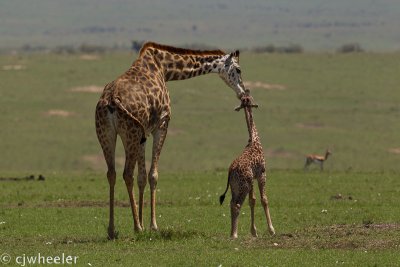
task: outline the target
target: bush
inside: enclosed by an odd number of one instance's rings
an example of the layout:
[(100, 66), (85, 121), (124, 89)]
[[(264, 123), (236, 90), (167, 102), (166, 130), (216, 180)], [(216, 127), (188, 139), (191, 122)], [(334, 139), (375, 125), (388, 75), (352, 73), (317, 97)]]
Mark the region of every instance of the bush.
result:
[(356, 43), (348, 43), (350, 44), (345, 44), (340, 47), (337, 51), (339, 53), (357, 53), (364, 52), (364, 50), (361, 46), (360, 44)]
[(264, 47), (256, 47), (252, 49), (253, 52), (258, 53), (286, 53), (290, 54), (295, 53), (303, 53), (304, 51), (303, 47), (302, 46), (297, 44), (293, 44), (286, 46), (275, 46), (270, 44)]
[(63, 45), (61, 46), (57, 46), (57, 47), (53, 49), (53, 52), (57, 54), (75, 54), (77, 52), (75, 48), (73, 46), (69, 45)]
[(82, 53), (89, 53), (87, 54), (96, 53), (104, 53), (106, 50), (106, 48), (102, 46), (92, 45), (87, 44), (83, 44), (79, 47), (79, 51)]

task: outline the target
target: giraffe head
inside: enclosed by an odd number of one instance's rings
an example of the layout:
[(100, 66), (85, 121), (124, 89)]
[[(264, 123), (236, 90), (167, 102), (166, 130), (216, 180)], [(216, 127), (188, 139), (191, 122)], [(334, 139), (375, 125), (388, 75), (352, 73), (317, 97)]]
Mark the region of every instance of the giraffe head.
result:
[(221, 63), (222, 67), (219, 68), (219, 75), (225, 82), (225, 83), (235, 91), (239, 100), (244, 94), (245, 96), (245, 87), (242, 80), (241, 74), (241, 70), (239, 64), (239, 52), (238, 50), (234, 52), (233, 52), (222, 57), (222, 59)]
[(240, 99), (241, 101), (241, 105), (235, 108), (235, 111), (238, 111), (243, 108), (258, 108), (258, 104), (255, 104), (254, 101), (253, 97), (250, 95), (250, 91), (249, 89), (245, 89), (245, 91), (243, 95), (242, 95)]

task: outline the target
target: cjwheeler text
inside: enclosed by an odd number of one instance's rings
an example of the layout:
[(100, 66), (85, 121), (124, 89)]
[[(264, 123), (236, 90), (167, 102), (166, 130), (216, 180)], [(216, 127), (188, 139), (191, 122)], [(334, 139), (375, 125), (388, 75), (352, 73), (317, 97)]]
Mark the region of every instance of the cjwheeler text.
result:
[(15, 260), (17, 264), (23, 267), (25, 266), (32, 265), (44, 265), (48, 264), (61, 265), (76, 265), (78, 260), (79, 256), (64, 255), (66, 254), (64, 253), (60, 254), (62, 255), (52, 256), (44, 256), (39, 253), (36, 255), (28, 255), (24, 254), (16, 257)]

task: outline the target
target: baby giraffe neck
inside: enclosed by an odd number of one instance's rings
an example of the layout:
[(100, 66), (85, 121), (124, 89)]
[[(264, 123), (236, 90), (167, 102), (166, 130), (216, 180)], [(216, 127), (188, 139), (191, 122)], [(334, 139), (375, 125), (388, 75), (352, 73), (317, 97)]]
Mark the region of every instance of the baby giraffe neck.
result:
[(257, 131), (253, 118), (251, 107), (245, 107), (244, 110), (245, 110), (245, 114), (247, 125), (248, 130), (249, 134), (249, 143), (251, 143), (251, 144), (259, 142), (258, 132)]

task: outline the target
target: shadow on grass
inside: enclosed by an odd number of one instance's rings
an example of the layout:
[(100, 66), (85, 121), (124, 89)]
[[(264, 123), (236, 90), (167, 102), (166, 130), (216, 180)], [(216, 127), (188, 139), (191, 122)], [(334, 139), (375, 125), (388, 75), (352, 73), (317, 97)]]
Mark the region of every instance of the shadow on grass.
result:
[(57, 243), (64, 245), (77, 244), (84, 244), (97, 243), (95, 244), (106, 243), (110, 241), (105, 237), (100, 236), (96, 237), (65, 237)]
[(116, 238), (112, 240), (108, 239), (106, 236), (90, 237), (65, 237), (60, 240), (56, 243), (64, 245), (77, 244), (85, 244), (94, 243), (98, 244), (112, 242), (143, 242), (166, 241), (173, 241), (186, 240), (194, 238), (206, 238), (206, 233), (193, 230), (164, 229), (157, 231), (151, 231), (147, 230), (142, 232), (137, 233), (133, 233), (133, 237), (131, 236), (126, 236), (122, 237), (117, 234)]
[[(83, 200), (57, 200), (55, 201), (43, 201), (39, 203), (29, 203), (22, 201), (17, 203), (7, 204), (2, 207), (11, 208), (19, 207), (23, 206), (25, 208), (102, 208), (109, 207), (109, 201)], [(130, 206), (129, 201), (115, 201), (114, 207), (123, 208), (129, 208)], [(159, 206), (170, 206), (174, 204), (173, 202), (169, 201), (158, 201), (157, 204)], [(150, 203), (144, 200), (144, 206), (146, 207), (150, 205)]]
[(147, 230), (139, 233), (135, 233), (134, 237), (130, 240), (137, 242), (146, 241), (155, 241), (159, 240), (170, 241), (176, 241), (189, 239), (194, 238), (202, 238), (206, 237), (206, 233), (193, 230), (184, 230), (170, 229), (166, 228), (168, 229), (164, 229), (154, 232), (156, 231), (147, 231)]

